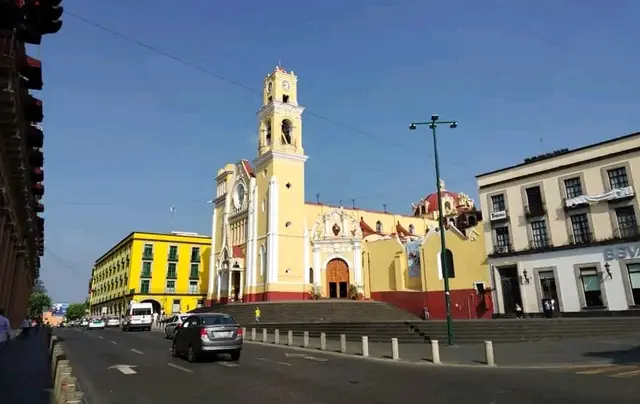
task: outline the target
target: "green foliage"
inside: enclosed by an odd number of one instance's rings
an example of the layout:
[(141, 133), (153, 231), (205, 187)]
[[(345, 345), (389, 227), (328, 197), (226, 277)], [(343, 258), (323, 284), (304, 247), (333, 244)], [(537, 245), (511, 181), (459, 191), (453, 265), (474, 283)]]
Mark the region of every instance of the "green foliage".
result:
[(49, 309), (52, 305), (52, 301), (50, 297), (46, 293), (42, 292), (33, 292), (29, 299), (28, 309), (28, 313), (30, 317), (37, 317), (41, 315), (44, 311)]
[(73, 303), (68, 306), (67, 310), (66, 315), (67, 320), (70, 321), (76, 320), (82, 318), (85, 314), (88, 307), (87, 307), (85, 303)]

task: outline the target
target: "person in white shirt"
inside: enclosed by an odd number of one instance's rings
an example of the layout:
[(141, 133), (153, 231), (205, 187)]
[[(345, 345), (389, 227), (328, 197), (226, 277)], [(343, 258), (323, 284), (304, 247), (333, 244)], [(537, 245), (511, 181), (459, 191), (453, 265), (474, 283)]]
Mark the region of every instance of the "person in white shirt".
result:
[(22, 331), (22, 337), (23, 335), (26, 339), (28, 337), (31, 326), (32, 326), (31, 321), (30, 319), (26, 318), (25, 318), (22, 323), (21, 325)]
[(4, 309), (0, 308), (0, 349), (3, 347), (6, 342), (10, 339), (11, 334), (11, 328), (9, 320), (4, 316), (5, 312), (4, 313)]

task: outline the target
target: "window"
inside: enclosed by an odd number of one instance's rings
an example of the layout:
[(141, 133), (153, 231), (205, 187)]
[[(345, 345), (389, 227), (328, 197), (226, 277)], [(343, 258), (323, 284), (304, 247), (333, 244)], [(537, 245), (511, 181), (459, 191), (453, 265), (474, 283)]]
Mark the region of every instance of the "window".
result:
[(177, 277), (176, 270), (176, 263), (169, 263), (167, 269), (167, 278), (175, 278)]
[(150, 289), (150, 280), (146, 279), (142, 280), (141, 281), (141, 288), (140, 286), (141, 292), (142, 294), (146, 294), (149, 293)]
[(313, 268), (309, 268), (309, 283), (313, 284), (315, 283), (314, 276), (314, 272)]
[(382, 221), (377, 221), (376, 224), (376, 232), (378, 233), (382, 233), (383, 231), (383, 226), (381, 222)]
[(546, 224), (544, 220), (536, 221), (531, 222), (532, 240), (532, 248), (544, 248), (549, 246), (549, 242), (547, 233)]
[(630, 264), (627, 266), (631, 292), (634, 305), (640, 305), (640, 264)]
[(445, 252), (445, 257), (447, 269), (448, 276), (450, 279), (455, 278), (455, 272), (454, 259), (452, 251), (450, 249), (446, 249)]
[(151, 244), (145, 244), (144, 246), (143, 255), (143, 259), (153, 259), (153, 245)]
[(170, 246), (169, 249), (169, 257), (167, 257), (171, 260), (177, 260), (178, 258), (178, 247), (176, 246)]
[(539, 186), (535, 186), (526, 189), (526, 192), (528, 204), (528, 213), (532, 216), (541, 216), (545, 213), (544, 208), (544, 203), (542, 197), (541, 190)]
[(622, 238), (626, 238), (631, 237), (638, 235), (638, 229), (635, 211), (633, 206), (627, 206), (615, 209), (617, 219), (618, 227), (618, 236)]
[(572, 231), (572, 243), (575, 244), (586, 243), (592, 241), (591, 233), (590, 231), (588, 217), (586, 213), (583, 213), (570, 216)]
[(616, 189), (628, 187), (629, 183), (628, 178), (625, 167), (621, 167), (613, 169), (607, 171), (610, 185), (611, 189)]
[(222, 316), (217, 315), (215, 316), (202, 316), (201, 319), (202, 324), (207, 326), (214, 325), (236, 325), (236, 324), (235, 320), (231, 317), (226, 315)]
[(574, 178), (570, 178), (565, 180), (564, 182), (566, 194), (567, 199), (575, 198), (579, 196), (583, 195), (581, 183), (579, 176)]
[(506, 211), (506, 206), (505, 199), (503, 194), (501, 194), (497, 195), (491, 196), (492, 210), (492, 212), (501, 212)]
[(602, 299), (602, 292), (600, 286), (600, 278), (596, 267), (592, 267), (580, 269), (580, 280), (583, 290), (585, 301), (584, 303), (586, 308), (593, 307), (603, 307), (604, 305)]
[(141, 276), (144, 277), (151, 277), (151, 262), (145, 261), (142, 266), (142, 272)]
[(410, 224), (408, 230), (411, 235), (415, 235), (415, 226), (412, 224)]
[(199, 264), (195, 263), (197, 264), (191, 264), (190, 273), (190, 278), (193, 279), (198, 279), (199, 277)]
[(502, 227), (499, 227), (495, 228), (495, 237), (496, 247), (501, 248), (509, 248), (510, 245), (509, 228), (506, 226)]
[(192, 294), (198, 294), (198, 281), (190, 281), (189, 284), (189, 293)]
[(192, 247), (191, 252), (191, 262), (200, 262), (200, 248), (198, 247)]
[(175, 293), (175, 281), (173, 280), (167, 280), (166, 283), (166, 287), (165, 292), (171, 294)]

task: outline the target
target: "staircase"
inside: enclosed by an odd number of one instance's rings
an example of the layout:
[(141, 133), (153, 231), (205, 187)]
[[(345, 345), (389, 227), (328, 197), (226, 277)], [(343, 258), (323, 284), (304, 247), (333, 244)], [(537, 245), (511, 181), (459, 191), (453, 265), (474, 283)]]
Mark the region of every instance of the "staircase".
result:
[(388, 303), (372, 301), (338, 300), (310, 300), (309, 301), (269, 302), (228, 304), (219, 304), (190, 311), (193, 312), (221, 312), (231, 315), (240, 325), (249, 325), (255, 323), (254, 313), (257, 306), (261, 308), (261, 321), (265, 323), (333, 323), (378, 322), (411, 321), (418, 321), (417, 317)]
[[(453, 336), (456, 344), (479, 343), (488, 340), (499, 343), (544, 340), (568, 338), (595, 337), (603, 336), (612, 337), (631, 335), (640, 337), (640, 317), (614, 317), (610, 318), (601, 318), (523, 319), (466, 320), (453, 322)], [(410, 322), (410, 328), (426, 340), (447, 341), (446, 321), (423, 321), (421, 322)]]

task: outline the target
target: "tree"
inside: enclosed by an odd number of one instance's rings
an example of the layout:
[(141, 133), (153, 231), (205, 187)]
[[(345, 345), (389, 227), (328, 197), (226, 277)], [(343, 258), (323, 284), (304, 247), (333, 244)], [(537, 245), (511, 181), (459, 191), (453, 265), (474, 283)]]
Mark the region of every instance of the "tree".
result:
[(68, 306), (67, 310), (66, 315), (67, 320), (70, 321), (76, 320), (81, 318), (84, 317), (87, 309), (87, 306), (83, 303), (73, 303)]
[(46, 293), (42, 292), (33, 292), (29, 299), (28, 312), (29, 316), (34, 317), (39, 317), (46, 310), (52, 307), (52, 301), (50, 297)]

